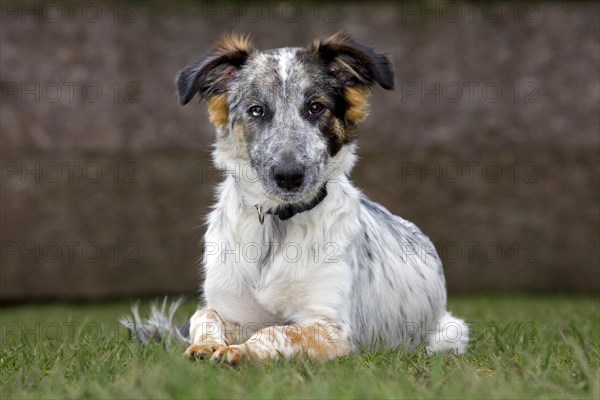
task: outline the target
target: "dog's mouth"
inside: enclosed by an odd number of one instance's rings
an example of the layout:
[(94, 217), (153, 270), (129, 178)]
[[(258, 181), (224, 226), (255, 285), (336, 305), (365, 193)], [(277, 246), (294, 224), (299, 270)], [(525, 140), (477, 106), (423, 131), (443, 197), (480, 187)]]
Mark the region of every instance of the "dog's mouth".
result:
[(311, 185), (310, 190), (290, 192), (280, 193), (275, 194), (273, 200), (278, 203), (278, 206), (294, 206), (303, 207), (318, 200), (319, 202), (326, 194), (326, 182), (315, 186)]
[(291, 205), (300, 204), (304, 202), (309, 201), (315, 196), (319, 188), (311, 182), (307, 182), (296, 188), (289, 190), (277, 187), (271, 183), (270, 187), (266, 190), (268, 198), (279, 205)]
[(301, 204), (312, 199), (313, 195), (312, 193), (306, 193), (303, 191), (296, 191), (292, 192), (287, 192), (273, 193), (269, 195), (270, 199), (280, 204), (277, 205), (290, 205)]

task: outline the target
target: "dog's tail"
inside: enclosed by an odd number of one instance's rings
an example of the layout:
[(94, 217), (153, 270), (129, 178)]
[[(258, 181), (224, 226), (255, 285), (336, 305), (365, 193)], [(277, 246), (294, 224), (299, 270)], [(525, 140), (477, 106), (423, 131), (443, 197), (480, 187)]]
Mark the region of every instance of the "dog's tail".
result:
[(469, 328), (465, 321), (453, 316), (450, 312), (446, 312), (440, 319), (436, 325), (435, 329), (427, 334), (427, 342), (428, 340), (427, 350), (428, 354), (447, 353), (452, 352), (458, 354), (466, 352), (469, 341)]
[(160, 306), (156, 303), (152, 304), (149, 317), (144, 320), (140, 317), (138, 305), (137, 303), (132, 306), (132, 316), (126, 316), (121, 318), (120, 322), (123, 326), (131, 331), (137, 338), (140, 344), (146, 344), (151, 341), (162, 342), (165, 347), (173, 343), (190, 345), (189, 330), (189, 320), (184, 324), (180, 325), (176, 325), (173, 320), (176, 312), (183, 302), (181, 298), (176, 300), (167, 306), (167, 298), (165, 298)]

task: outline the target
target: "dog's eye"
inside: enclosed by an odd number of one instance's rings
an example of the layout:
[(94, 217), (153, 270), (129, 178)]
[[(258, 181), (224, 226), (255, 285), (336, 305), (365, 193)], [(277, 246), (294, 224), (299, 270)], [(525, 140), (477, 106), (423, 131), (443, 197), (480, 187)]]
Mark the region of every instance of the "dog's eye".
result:
[(262, 107), (255, 105), (249, 109), (249, 113), (253, 116), (255, 117), (259, 117), (264, 116), (264, 111)]
[(309, 109), (309, 113), (312, 115), (319, 114), (324, 108), (325, 107), (321, 104), (317, 102), (314, 102), (310, 104)]

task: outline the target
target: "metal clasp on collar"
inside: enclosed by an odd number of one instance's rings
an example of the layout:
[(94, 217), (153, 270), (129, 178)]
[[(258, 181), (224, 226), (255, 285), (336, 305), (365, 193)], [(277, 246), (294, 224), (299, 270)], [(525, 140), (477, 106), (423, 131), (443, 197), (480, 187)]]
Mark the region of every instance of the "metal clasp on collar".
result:
[(256, 208), (258, 213), (258, 219), (261, 225), (264, 224), (265, 212), (264, 214), (262, 206), (255, 205)]

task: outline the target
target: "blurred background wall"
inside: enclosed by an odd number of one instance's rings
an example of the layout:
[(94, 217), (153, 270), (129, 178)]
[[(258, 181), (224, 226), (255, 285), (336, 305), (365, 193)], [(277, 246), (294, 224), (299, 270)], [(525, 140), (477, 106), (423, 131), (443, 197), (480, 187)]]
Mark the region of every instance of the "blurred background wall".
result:
[(173, 81), (178, 70), (208, 50), (220, 35), (233, 30), (250, 34), (259, 48), (304, 45), (342, 29), (388, 53), (394, 62), (397, 76), (396, 91), (375, 90), (370, 118), (363, 123), (359, 140), (360, 159), (352, 177), (368, 196), (420, 226), (431, 237), (444, 260), (450, 294), (489, 291), (552, 291), (597, 292), (600, 288), (599, 247), (599, 61), (599, 7), (598, 3), (549, 2), (393, 2), (373, 4), (299, 1), (275, 2), (24, 2), (2, 1), (0, 34), (1, 126), (1, 243), (0, 302), (40, 299), (94, 299), (195, 292), (201, 279), (195, 266), (200, 257), (204, 218), (220, 177), (210, 166), (209, 153), (214, 133), (202, 103), (179, 107)]

